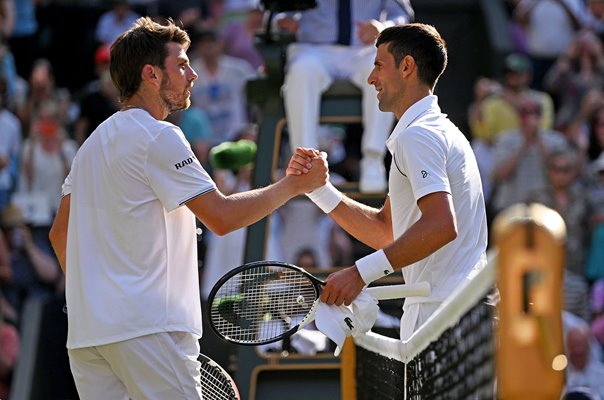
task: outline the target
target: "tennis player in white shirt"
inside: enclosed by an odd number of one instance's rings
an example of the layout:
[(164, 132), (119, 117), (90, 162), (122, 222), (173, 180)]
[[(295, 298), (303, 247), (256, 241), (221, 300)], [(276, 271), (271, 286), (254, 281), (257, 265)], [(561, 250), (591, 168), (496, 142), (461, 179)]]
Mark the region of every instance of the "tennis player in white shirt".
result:
[(63, 187), (63, 196), (50, 235), (52, 245), (66, 276), (66, 295), (68, 314), (68, 334), (67, 345), (71, 368), (80, 399), (94, 399), (201, 399), (198, 340), (202, 333), (200, 298), (196, 246), (196, 216), (209, 229), (218, 234), (224, 234), (257, 221), (293, 197), (325, 184), (328, 176), (326, 163), (320, 158), (313, 160), (299, 159), (308, 173), (301, 176), (290, 175), (265, 188), (224, 196), (195, 157), (181, 130), (164, 119), (172, 112), (190, 107), (190, 90), (198, 76), (190, 66), (186, 52), (190, 43), (187, 33), (169, 21), (163, 26), (148, 18), (139, 18), (131, 29), (118, 38), (112, 45), (110, 71), (122, 101), (123, 108), (99, 125), (78, 151)]
[[(439, 108), (437, 98), (433, 93), (437, 81), (447, 65), (447, 45), (433, 26), (422, 24), (408, 24), (384, 29), (376, 41), (377, 55), (368, 82), (376, 88), (380, 110), (393, 112), (399, 121), (386, 143), (392, 157), (389, 175), (389, 191), (382, 209), (372, 208), (344, 196), (329, 183), (307, 195), (353, 237), (378, 250), (358, 260), (354, 265), (331, 274), (320, 298), (328, 304), (349, 305), (366, 285), (379, 278), (401, 269), (406, 283), (428, 281), (432, 288), (431, 296), (424, 298), (408, 298), (405, 302), (401, 325), (401, 340), (407, 339), (460, 284), (486, 265), (487, 226), (481, 182), (474, 155), (467, 139)], [(298, 149), (296, 153), (303, 157), (311, 156), (312, 152)]]

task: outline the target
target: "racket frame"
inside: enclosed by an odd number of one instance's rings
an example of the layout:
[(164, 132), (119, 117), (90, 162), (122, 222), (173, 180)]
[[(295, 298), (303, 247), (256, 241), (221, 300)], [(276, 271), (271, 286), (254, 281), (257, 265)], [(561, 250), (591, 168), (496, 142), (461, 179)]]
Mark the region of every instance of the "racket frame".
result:
[(241, 400), (241, 396), (238, 388), (234, 380), (228, 372), (219, 364), (208, 356), (202, 353), (199, 353), (198, 360), (200, 362), (202, 393), (203, 395), (203, 388), (208, 386), (207, 382), (203, 380), (205, 375), (203, 371), (207, 371), (203, 364), (208, 365), (213, 369), (217, 371), (221, 376), (225, 378), (228, 383), (230, 388), (235, 396), (236, 397), (230, 397), (229, 400)]

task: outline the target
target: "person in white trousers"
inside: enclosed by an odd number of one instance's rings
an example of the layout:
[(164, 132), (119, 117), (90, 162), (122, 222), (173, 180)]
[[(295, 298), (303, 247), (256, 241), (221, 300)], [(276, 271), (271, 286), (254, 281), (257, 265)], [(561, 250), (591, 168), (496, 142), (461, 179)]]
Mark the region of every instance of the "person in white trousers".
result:
[[(393, 113), (380, 111), (374, 88), (367, 83), (366, 78), (373, 68), (375, 49), (374, 43), (378, 33), (386, 27), (409, 22), (415, 16), (408, 0), (401, 1), (391, 0), (377, 1), (355, 0), (318, 0), (317, 7), (294, 15), (287, 15), (277, 21), (279, 28), (296, 34), (297, 41), (289, 46), (287, 54), (286, 74), (282, 90), (289, 132), (290, 146), (293, 152), (296, 147), (319, 148), (318, 138), (321, 96), (335, 80), (348, 80), (362, 90), (362, 100), (363, 133), (361, 147), (362, 155), (359, 185), (360, 192), (385, 192), (387, 184), (384, 165), (385, 143), (393, 125), (394, 117)], [(344, 34), (342, 26), (347, 18), (350, 29)], [(339, 7), (348, 7), (345, 11)]]

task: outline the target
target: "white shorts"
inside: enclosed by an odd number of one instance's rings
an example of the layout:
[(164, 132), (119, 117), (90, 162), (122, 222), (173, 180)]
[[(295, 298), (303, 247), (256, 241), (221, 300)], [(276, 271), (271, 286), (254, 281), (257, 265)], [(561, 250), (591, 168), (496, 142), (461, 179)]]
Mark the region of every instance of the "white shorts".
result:
[(201, 399), (200, 366), (198, 359), (200, 349), (197, 337), (190, 333), (170, 332), (153, 334), (111, 344), (68, 350), (71, 369), (79, 396), (81, 400), (127, 400), (159, 399), (181, 400)]

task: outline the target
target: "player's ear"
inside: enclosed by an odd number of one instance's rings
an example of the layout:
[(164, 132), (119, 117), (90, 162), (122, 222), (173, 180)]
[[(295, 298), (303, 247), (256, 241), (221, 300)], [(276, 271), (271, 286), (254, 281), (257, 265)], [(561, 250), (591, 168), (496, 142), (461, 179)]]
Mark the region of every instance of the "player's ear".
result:
[(416, 66), (415, 61), (413, 57), (409, 55), (406, 55), (401, 61), (400, 65), (399, 66), (399, 71), (403, 77), (407, 77), (408, 76), (412, 73)]
[(159, 75), (156, 68), (150, 64), (146, 64), (143, 68), (142, 74), (143, 80), (147, 81), (151, 81), (154, 82), (159, 80), (158, 75)]

